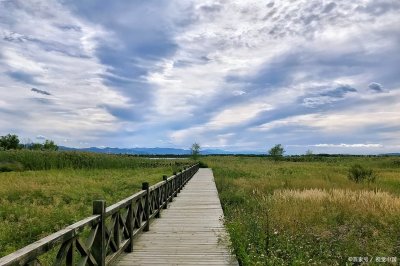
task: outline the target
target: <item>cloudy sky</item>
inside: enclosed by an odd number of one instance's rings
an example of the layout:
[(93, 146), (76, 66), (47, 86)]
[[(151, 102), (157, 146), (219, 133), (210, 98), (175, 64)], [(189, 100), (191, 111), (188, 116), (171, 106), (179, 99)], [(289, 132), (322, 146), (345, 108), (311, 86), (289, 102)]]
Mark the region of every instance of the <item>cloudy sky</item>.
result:
[(15, 133), (23, 140), (41, 141), (46, 138), (53, 139), (60, 145), (78, 147), (99, 146), (126, 147), (170, 147), (187, 148), (195, 141), (204, 148), (263, 151), (277, 143), (283, 144), (289, 153), (303, 153), (309, 149), (315, 152), (331, 152), (368, 154), (400, 151), (400, 2), (396, 0), (356, 0), (352, 1), (282, 0), (220, 0), (140, 1), (124, 0), (114, 1), (0, 0), (0, 135)]

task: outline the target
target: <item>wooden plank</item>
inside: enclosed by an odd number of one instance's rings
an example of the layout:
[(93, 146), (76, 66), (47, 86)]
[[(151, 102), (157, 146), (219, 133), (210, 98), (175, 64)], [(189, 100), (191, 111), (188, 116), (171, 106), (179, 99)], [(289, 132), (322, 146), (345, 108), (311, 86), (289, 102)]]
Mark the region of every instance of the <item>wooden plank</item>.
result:
[(162, 219), (157, 219), (152, 222), (149, 231), (139, 236), (133, 243), (133, 252), (121, 254), (115, 265), (238, 265), (236, 258), (232, 256), (228, 248), (229, 242), (228, 235), (222, 223), (223, 214), (213, 176), (211, 169), (200, 169), (190, 181), (185, 185), (183, 190), (178, 195), (171, 204), (168, 204), (168, 209), (162, 211)]

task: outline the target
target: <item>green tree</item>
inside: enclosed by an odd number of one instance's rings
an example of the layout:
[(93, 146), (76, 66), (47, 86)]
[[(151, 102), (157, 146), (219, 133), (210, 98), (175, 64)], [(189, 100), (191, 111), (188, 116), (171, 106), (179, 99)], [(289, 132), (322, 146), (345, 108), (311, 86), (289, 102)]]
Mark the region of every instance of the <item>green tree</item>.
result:
[(282, 145), (281, 144), (277, 144), (268, 151), (268, 154), (276, 161), (281, 160), (285, 151)]
[(58, 146), (53, 142), (55, 141), (50, 140), (46, 140), (44, 144), (43, 145), (43, 150), (49, 150), (56, 151), (58, 150)]
[(199, 144), (197, 143), (193, 143), (191, 147), (191, 155), (192, 159), (197, 160), (197, 158), (198, 158), (200, 154), (200, 150), (201, 148)]
[(32, 143), (27, 147), (31, 150), (42, 150), (43, 148), (43, 144), (39, 143)]
[(0, 148), (5, 149), (3, 150), (18, 149), (19, 147), (19, 141), (20, 143), (18, 136), (13, 134), (14, 135), (9, 134), (8, 135), (0, 137)]

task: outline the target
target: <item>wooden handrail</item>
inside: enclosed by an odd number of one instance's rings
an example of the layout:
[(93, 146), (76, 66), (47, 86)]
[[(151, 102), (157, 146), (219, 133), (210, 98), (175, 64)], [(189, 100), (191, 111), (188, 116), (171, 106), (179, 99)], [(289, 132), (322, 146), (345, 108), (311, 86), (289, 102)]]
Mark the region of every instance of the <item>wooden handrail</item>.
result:
[(0, 265), (24, 265), (35, 259), (37, 257), (45, 253), (53, 248), (53, 247), (65, 242), (76, 236), (88, 225), (95, 224), (100, 221), (100, 215), (95, 215), (77, 222), (59, 231), (41, 239), (35, 242), (0, 259)]
[(134, 194), (133, 195), (118, 202), (106, 208), (105, 213), (106, 216), (109, 216), (113, 214), (119, 210), (120, 209), (125, 207), (131, 203), (133, 201), (142, 197), (145, 193), (143, 190), (139, 192)]
[[(93, 206), (93, 215), (77, 222), (57, 232), (35, 242), (0, 259), (0, 266), (19, 265), (42, 265), (38, 258), (55, 247), (60, 245), (55, 261), (55, 265), (107, 265), (113, 262), (122, 251), (132, 252), (134, 239), (140, 233), (149, 229), (151, 219), (160, 217), (161, 210), (166, 208), (168, 204), (199, 169), (199, 163), (192, 166), (169, 177), (164, 176), (162, 181), (116, 203), (106, 208), (106, 201), (94, 201)], [(82, 232), (86, 229), (90, 229), (89, 235), (82, 240)]]

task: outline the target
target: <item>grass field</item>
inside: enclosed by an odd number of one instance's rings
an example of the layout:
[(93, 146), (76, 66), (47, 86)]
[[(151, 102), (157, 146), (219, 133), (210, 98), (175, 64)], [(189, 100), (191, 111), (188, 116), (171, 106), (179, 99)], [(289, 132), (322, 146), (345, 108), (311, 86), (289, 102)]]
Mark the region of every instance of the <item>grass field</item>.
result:
[[(300, 157), (277, 162), (259, 157), (211, 157), (202, 157), (203, 162), (213, 169), (225, 215), (225, 223), (230, 234), (233, 246), (241, 265), (342, 265), (352, 257), (367, 257), (374, 260), (378, 257), (400, 257), (400, 159), (395, 157), (382, 158), (366, 157), (328, 157), (324, 158)], [(151, 160), (129, 156), (102, 155), (89, 153), (63, 152), (2, 151), (0, 155), (0, 161), (8, 172), (0, 172), (0, 257), (39, 239), (91, 214), (92, 201), (96, 199), (107, 199), (108, 206), (138, 191), (144, 181), (155, 183), (161, 180), (163, 174), (170, 174), (182, 166), (170, 160)], [(356, 163), (373, 169), (377, 176), (376, 183), (355, 183), (347, 179), (348, 169)], [(177, 160), (182, 164), (191, 161)]]
[[(0, 172), (0, 257), (8, 254), (83, 218), (92, 215), (92, 201), (98, 199), (105, 199), (108, 206), (140, 190), (142, 182), (156, 183), (162, 180), (162, 174), (172, 175), (182, 164), (190, 163), (190, 160), (179, 160), (177, 167), (172, 160), (152, 160), (127, 156), (102, 155), (85, 153), (36, 152), (24, 151), (20, 153), (14, 151), (9, 153), (1, 151), (0, 156), (5, 161), (22, 164), (24, 169), (29, 169), (27, 165), (35, 169), (50, 168), (50, 170)], [(68, 157), (63, 166), (57, 165), (58, 158)]]
[(163, 165), (167, 166), (173, 164), (185, 164), (185, 161), (180, 160), (174, 161), (162, 159), (158, 160), (152, 160), (144, 159), (140, 157), (132, 155), (126, 155), (106, 154), (72, 151), (65, 151), (61, 152), (57, 151), (15, 150), (10, 150), (6, 151), (0, 151), (0, 172), (9, 171), (43, 170), (58, 169), (130, 169), (144, 167), (146, 168), (159, 166)]
[[(342, 265), (356, 257), (368, 258), (374, 262), (381, 257), (400, 258), (400, 159), (393, 157), (386, 158), (350, 157), (331, 157), (309, 162), (282, 161), (276, 162), (264, 158), (234, 157), (206, 157), (201, 159), (213, 169), (225, 215), (225, 222), (231, 237), (233, 249), (242, 265)], [(347, 179), (348, 170), (355, 162), (373, 169), (378, 177), (375, 183), (355, 183)]]

